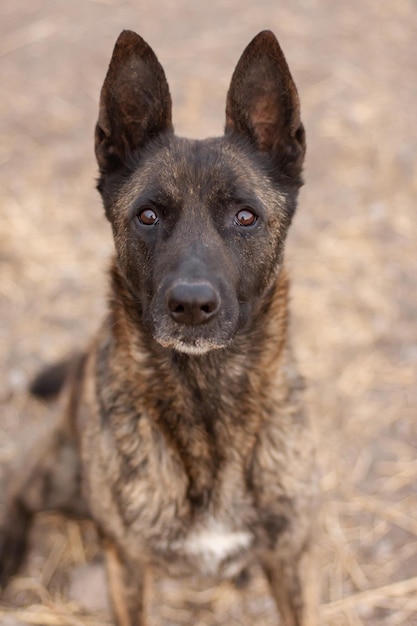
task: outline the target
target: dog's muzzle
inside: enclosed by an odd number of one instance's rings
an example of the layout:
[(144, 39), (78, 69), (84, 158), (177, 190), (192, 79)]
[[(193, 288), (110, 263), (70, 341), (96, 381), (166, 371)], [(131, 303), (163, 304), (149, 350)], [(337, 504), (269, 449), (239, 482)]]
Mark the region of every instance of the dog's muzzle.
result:
[(232, 285), (224, 280), (224, 276), (220, 277), (214, 282), (206, 277), (182, 276), (168, 277), (158, 285), (158, 290), (150, 303), (151, 325), (153, 338), (164, 347), (188, 354), (204, 354), (209, 351), (225, 347), (229, 345), (235, 334), (239, 318), (239, 305)]

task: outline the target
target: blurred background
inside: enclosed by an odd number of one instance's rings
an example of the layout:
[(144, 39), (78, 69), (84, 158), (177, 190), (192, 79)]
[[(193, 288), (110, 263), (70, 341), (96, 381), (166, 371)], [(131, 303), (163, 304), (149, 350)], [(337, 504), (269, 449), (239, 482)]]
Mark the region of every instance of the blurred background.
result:
[[(417, 8), (414, 0), (353, 0), (336, 2), (329, 0), (209, 0), (142, 0), (2, 0), (0, 7), (0, 483), (0, 517), (21, 468), (51, 418), (48, 409), (26, 398), (25, 387), (40, 366), (83, 344), (97, 326), (105, 308), (106, 272), (113, 245), (95, 186), (96, 166), (93, 154), (93, 134), (99, 94), (116, 37), (123, 28), (135, 29), (150, 43), (164, 67), (172, 90), (176, 132), (194, 138), (222, 133), (226, 93), (235, 64), (246, 45), (260, 29), (271, 28), (280, 40), (300, 93), (309, 146), (304, 187), (286, 252), (292, 281), (293, 336), (299, 365), (307, 383), (306, 399), (319, 444), (323, 477), (324, 507), (319, 553), (323, 579), (324, 625), (346, 626), (417, 625), (417, 341), (416, 168), (417, 142)], [(0, 625), (9, 626), (40, 624), (95, 626), (109, 623), (101, 555), (92, 525), (43, 514), (34, 525), (28, 562), (0, 599)], [(263, 580), (255, 568), (248, 586), (239, 592), (227, 583), (215, 588), (199, 588), (192, 584), (152, 578), (149, 595), (150, 624), (271, 626), (278, 621)]]

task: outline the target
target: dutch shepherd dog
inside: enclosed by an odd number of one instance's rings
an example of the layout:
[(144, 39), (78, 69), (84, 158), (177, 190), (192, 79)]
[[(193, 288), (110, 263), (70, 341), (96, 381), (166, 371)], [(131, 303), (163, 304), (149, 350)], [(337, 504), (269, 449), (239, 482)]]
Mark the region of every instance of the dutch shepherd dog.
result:
[(235, 577), (255, 559), (262, 565), (285, 626), (318, 626), (317, 571), (313, 554), (318, 492), (313, 438), (302, 407), (302, 387), (291, 353), (288, 329), (288, 280), (283, 261), (284, 241), (297, 205), (306, 141), (296, 88), (275, 35), (262, 31), (246, 48), (234, 71), (227, 97), (224, 136), (193, 141), (175, 136), (171, 119), (171, 98), (164, 72), (152, 49), (135, 32), (123, 31), (117, 41), (101, 93), (99, 116), (95, 133), (95, 150), (100, 172), (98, 186), (114, 234), (115, 256), (111, 266), (109, 310), (97, 335), (83, 353), (38, 375), (31, 390), (40, 397), (60, 391), (64, 418), (25, 485), (14, 498), (0, 533), (0, 572), (2, 584), (15, 572), (24, 555), (25, 539), (34, 512), (50, 508), (90, 515), (97, 525), (105, 547), (109, 584), (116, 623), (120, 626), (142, 626), (145, 622), (144, 583), (147, 567), (160, 566), (173, 575)]

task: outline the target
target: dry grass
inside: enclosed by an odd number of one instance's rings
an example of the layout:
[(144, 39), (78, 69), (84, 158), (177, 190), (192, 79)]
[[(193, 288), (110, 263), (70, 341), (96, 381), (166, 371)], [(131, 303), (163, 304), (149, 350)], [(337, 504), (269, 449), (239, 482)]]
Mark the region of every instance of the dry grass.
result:
[[(100, 86), (115, 36), (123, 26), (138, 29), (158, 51), (172, 85), (178, 131), (195, 136), (219, 133), (225, 94), (233, 66), (246, 42), (262, 27), (270, 27), (279, 34), (299, 85), (309, 140), (308, 180), (287, 249), (293, 284), (293, 334), (300, 367), (307, 380), (307, 400), (316, 431), (323, 474), (323, 531), (319, 548), (323, 582), (323, 623), (327, 626), (417, 626), (417, 426), (416, 257), (417, 221), (415, 212), (417, 135), (417, 16), (412, 0), (391, 3), (321, 0), (278, 5), (271, 0), (198, 3), (164, 0), (156, 6), (145, 3), (139, 11), (135, 1), (36, 0), (32, 3), (3, 0), (0, 10), (0, 62), (3, 88), (0, 103), (0, 301), (2, 350), (0, 404), (0, 510), (30, 449), (52, 418), (46, 409), (25, 397), (25, 386), (38, 367), (81, 343), (95, 328), (103, 310), (106, 260), (111, 250), (110, 235), (93, 188), (95, 172), (91, 138)], [(109, 625), (98, 543), (90, 523), (77, 524), (55, 515), (41, 515), (35, 525), (28, 562), (1, 597), (0, 620), (1, 625)], [(255, 568), (247, 588), (238, 591), (225, 582), (221, 587), (198, 588), (193, 582), (162, 580), (155, 574), (149, 586), (150, 624), (193, 624), (197, 626), (276, 624), (276, 615), (263, 580)], [(84, 583), (88, 601), (76, 589), (76, 581)]]

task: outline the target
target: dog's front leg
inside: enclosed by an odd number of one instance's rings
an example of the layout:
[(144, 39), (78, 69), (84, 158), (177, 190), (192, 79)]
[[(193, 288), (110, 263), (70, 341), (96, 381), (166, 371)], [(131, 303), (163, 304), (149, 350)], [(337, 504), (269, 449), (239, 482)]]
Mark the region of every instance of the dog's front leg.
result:
[(129, 562), (122, 558), (119, 551), (113, 542), (105, 540), (105, 548), (107, 572), (110, 594), (114, 614), (117, 626), (145, 626), (144, 604), (145, 594), (145, 567), (135, 567)]
[(307, 545), (299, 555), (290, 559), (284, 560), (273, 552), (266, 554), (262, 560), (262, 564), (268, 580), (284, 626), (319, 626), (319, 585), (316, 561), (311, 548)]

